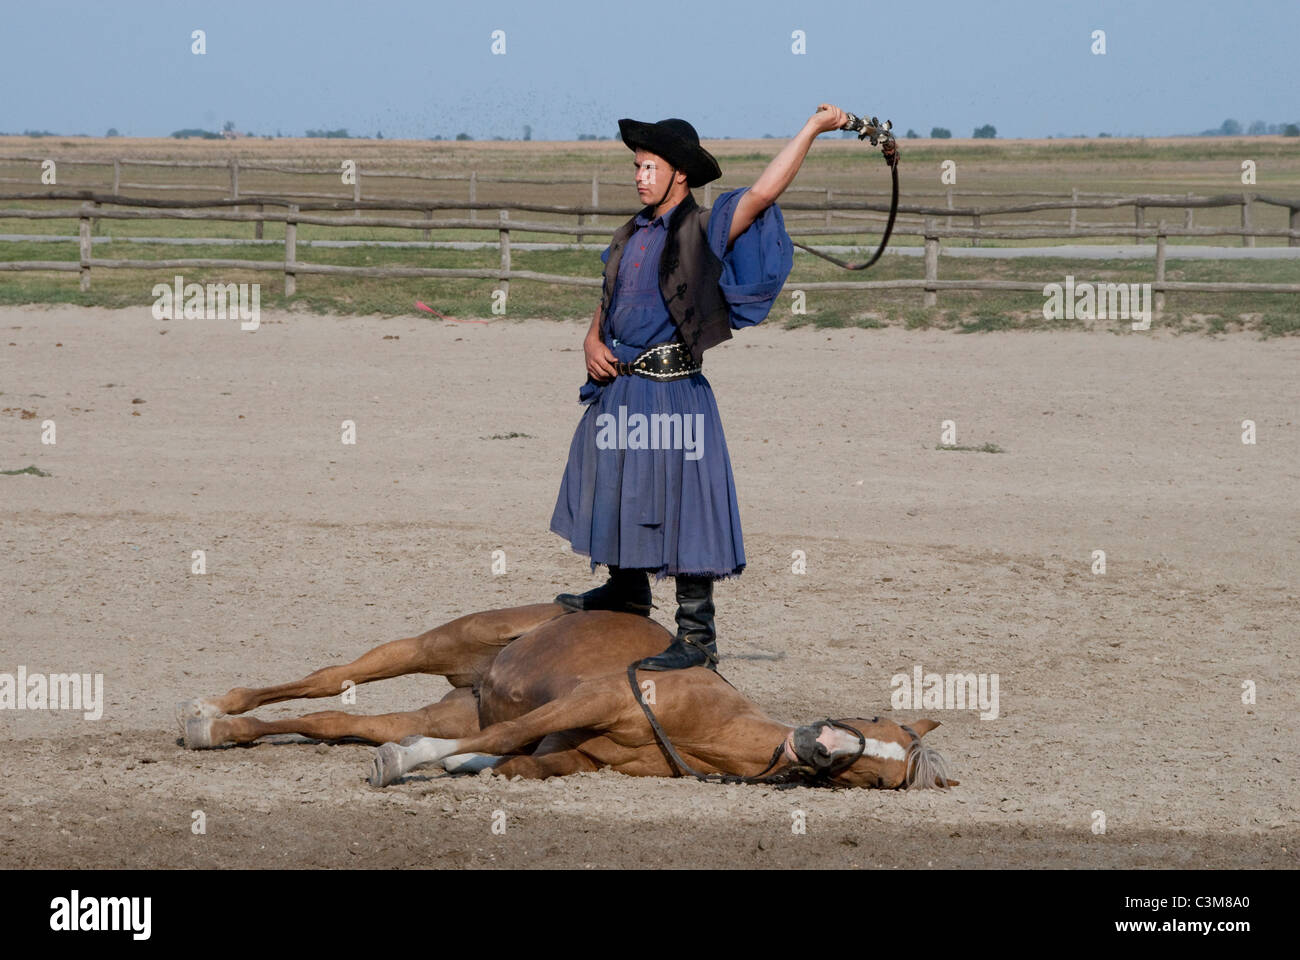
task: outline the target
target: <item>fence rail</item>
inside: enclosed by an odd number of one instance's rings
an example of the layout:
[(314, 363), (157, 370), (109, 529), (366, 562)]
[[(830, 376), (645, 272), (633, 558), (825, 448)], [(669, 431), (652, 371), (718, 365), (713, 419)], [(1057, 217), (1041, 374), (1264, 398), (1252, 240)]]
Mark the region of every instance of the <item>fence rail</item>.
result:
[[(1027, 191), (1013, 194), (994, 191), (961, 191), (965, 197), (1037, 197), (1043, 200), (997, 205), (957, 207), (953, 187), (940, 193), (912, 195), (943, 197), (943, 207), (912, 204), (899, 207), (903, 215), (945, 217), (946, 228), (953, 227), (953, 217), (968, 218), (979, 228), (982, 218), (1040, 211), (1068, 210), (1070, 230), (1077, 228), (1079, 210), (1133, 207), (1133, 229), (1124, 232), (1139, 242), (1147, 235), (1142, 231), (1148, 208), (1176, 207), (1184, 210), (1184, 227), (1192, 228), (1194, 208), (1239, 206), (1242, 246), (1253, 247), (1256, 235), (1250, 232), (1256, 203), (1286, 207), (1290, 230), (1300, 230), (1300, 199), (1290, 199), (1249, 192), (1216, 197), (1167, 194), (1137, 196), (1073, 189), (1068, 197), (1043, 191)], [(157, 160), (120, 157), (100, 159), (46, 157), (21, 155), (0, 157), (0, 164), (42, 163), (53, 159), (56, 165), (112, 167), (112, 183), (87, 184), (82, 187), (108, 188), (117, 197), (123, 188), (167, 191), (220, 192), (232, 201), (269, 202), (258, 195), (240, 194), (240, 171), (277, 173), (298, 176), (343, 176), (342, 166), (273, 163), (232, 157), (224, 160)], [(479, 209), (500, 209), (514, 204), (478, 203), (478, 183), (505, 183), (549, 185), (591, 184), (591, 206), (573, 210), (586, 224), (597, 225), (600, 212), (599, 187), (627, 185), (625, 180), (601, 179), (597, 172), (588, 177), (541, 177), (481, 175), (476, 171), (449, 173), (364, 168), (355, 163), (350, 171), (351, 203), (347, 194), (279, 189), (273, 195), (284, 200), (333, 200), (347, 205), (358, 218), (364, 209), (377, 209), (364, 202), (362, 180), (462, 181), (468, 184), (467, 204), (451, 204), (450, 208), (467, 209), (471, 220), (476, 220)], [(827, 228), (834, 217), (859, 208), (846, 198), (887, 196), (883, 191), (792, 185), (786, 193), (823, 193), (824, 203), (804, 208), (792, 200), (782, 204), (784, 209), (821, 211)], [(123, 166), (226, 171), (228, 184), (144, 183), (122, 180)], [(714, 190), (732, 189), (709, 183), (704, 188), (704, 206), (710, 206)], [(38, 185), (40, 181), (3, 177), (0, 183)], [(412, 209), (436, 210), (448, 208), (426, 202)], [(1300, 247), (1300, 240), (1290, 236), (1288, 245)], [(1048, 226), (1049, 220), (1020, 225)], [(259, 223), (255, 235), (260, 239), (263, 233)]]
[[(462, 201), (402, 200), (338, 200), (303, 204), (287, 196), (250, 195), (210, 200), (175, 200), (133, 197), (82, 190), (53, 190), (40, 193), (0, 193), (0, 201), (81, 201), (77, 208), (39, 209), (0, 209), (0, 217), (31, 220), (78, 219), (79, 261), (0, 261), (0, 271), (78, 272), (82, 291), (90, 290), (92, 269), (229, 269), (283, 273), (285, 295), (294, 296), (299, 274), (383, 278), (420, 278), (495, 279), (506, 292), (512, 279), (593, 288), (601, 286), (599, 278), (547, 274), (511, 268), (511, 231), (580, 236), (594, 232), (583, 216), (629, 216), (641, 207), (560, 205), (531, 203), (492, 204), (475, 201), (467, 205), (471, 211), (496, 209), (495, 221), (461, 218), (433, 219), (434, 211), (467, 209)], [(1094, 236), (1131, 235), (1156, 241), (1156, 267), (1151, 285), (1158, 314), (1167, 292), (1205, 292), (1300, 293), (1300, 283), (1176, 282), (1165, 279), (1169, 238), (1233, 236), (1252, 242), (1258, 237), (1286, 237), (1292, 246), (1300, 245), (1299, 200), (1254, 197), (1290, 209), (1290, 226), (1285, 229), (1254, 229), (1244, 211), (1241, 227), (1203, 227), (1145, 223), (1139, 215), (1135, 224), (1082, 225), (1073, 220), (1067, 229), (1028, 225), (987, 227), (979, 224), (982, 216), (1052, 209), (1112, 209), (1123, 206), (1190, 209), (1229, 206), (1242, 202), (1234, 195), (1203, 197), (1149, 195), (1048, 200), (964, 208), (903, 204), (899, 210), (925, 217), (921, 224), (897, 223), (894, 234), (923, 238), (925, 278), (876, 281), (828, 281), (800, 283), (803, 290), (922, 290), (924, 307), (935, 307), (939, 291), (1042, 291), (1044, 283), (1032, 281), (938, 279), (939, 246), (942, 239), (1066, 239)], [(378, 227), (420, 230), (426, 239), (434, 229), (486, 230), (498, 233), (500, 268), (359, 267), (307, 263), (298, 259), (297, 227), (301, 224), (329, 227)], [(95, 258), (91, 241), (94, 220), (163, 220), (255, 222), (259, 238), (264, 222), (285, 223), (284, 261), (194, 258), (155, 260)], [(511, 212), (550, 213), (578, 216), (577, 225), (511, 219)], [(839, 200), (834, 210), (887, 212), (887, 203), (865, 200)], [(822, 227), (790, 230), (792, 236), (822, 236), (862, 232), (857, 227)], [(822, 202), (791, 200), (781, 205), (787, 211), (832, 211)], [(423, 217), (360, 216), (362, 211), (420, 211)], [(952, 216), (972, 218), (972, 227), (947, 226)], [(351, 211), (351, 217), (322, 215)], [(256, 212), (239, 209), (256, 204)]]

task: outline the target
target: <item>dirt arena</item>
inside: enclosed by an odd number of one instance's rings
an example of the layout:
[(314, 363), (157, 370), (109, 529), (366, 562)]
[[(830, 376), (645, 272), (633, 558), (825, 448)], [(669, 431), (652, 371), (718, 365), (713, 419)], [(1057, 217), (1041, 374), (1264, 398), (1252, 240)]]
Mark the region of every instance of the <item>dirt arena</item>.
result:
[[(105, 708), (98, 722), (69, 711), (0, 711), (0, 867), (696, 867), (1296, 867), (1300, 840), (1300, 758), (1295, 730), (1300, 553), (1300, 339), (1089, 333), (958, 334), (932, 331), (752, 328), (707, 355), (705, 369), (718, 397), (737, 481), (749, 569), (716, 590), (723, 674), (779, 720), (851, 715), (932, 716), (944, 725), (929, 735), (962, 785), (946, 792), (784, 790), (590, 774), (542, 782), (450, 777), (431, 769), (382, 791), (364, 783), (370, 746), (279, 741), (198, 753), (179, 747), (172, 706), (182, 698), (289, 679), (472, 611), (540, 601), (602, 580), (547, 527), (579, 407), (584, 323), (534, 320), (472, 323), (265, 313), (255, 334), (226, 321), (154, 321), (147, 307), (123, 310), (0, 308), (0, 470), (38, 466), (53, 476), (0, 476), (0, 671), (103, 673)], [(891, 676), (923, 670), (998, 674), (999, 717), (954, 710), (890, 710)], [(358, 688), (356, 711), (381, 712), (419, 707), (446, 692), (442, 678), (409, 677)], [(938, 451), (943, 420), (955, 420), (959, 445), (997, 444), (1004, 453)], [(277, 718), (338, 705), (337, 701), (276, 704), (259, 715)], [(655, 585), (658, 618), (672, 622), (671, 580)], [(341, 421), (357, 422), (356, 446), (340, 443)], [(57, 446), (41, 445), (43, 420), (57, 422)], [(190, 574), (193, 550), (206, 550), (207, 574)], [(1258, 444), (1241, 443), (1243, 419), (1256, 422)], [(492, 575), (492, 551), (505, 551), (507, 572)], [(791, 572), (794, 551), (807, 554), (807, 574)], [(1092, 573), (1093, 550), (1106, 553), (1105, 575)], [(1254, 681), (1257, 703), (1243, 704), (1243, 681)]]

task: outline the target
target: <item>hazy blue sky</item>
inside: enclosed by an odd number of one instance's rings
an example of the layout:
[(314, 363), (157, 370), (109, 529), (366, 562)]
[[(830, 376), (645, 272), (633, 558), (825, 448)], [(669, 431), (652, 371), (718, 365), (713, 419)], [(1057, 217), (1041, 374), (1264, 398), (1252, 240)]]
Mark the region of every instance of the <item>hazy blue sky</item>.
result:
[[(685, 117), (706, 137), (791, 135), (821, 101), (893, 119), (899, 131), (945, 126), (961, 137), (987, 122), (1008, 138), (1103, 132), (1154, 135), (1200, 132), (1226, 119), (1300, 122), (1300, 0), (922, 0), (809, 0), (492, 2), (488, 0), (360, 0), (353, 2), (290, 0), (122, 0), (58, 2), (4, 0), (0, 46), (0, 131), (35, 129), (102, 135), (111, 125), (125, 135), (158, 136), (186, 126), (217, 129), (228, 119), (244, 131), (301, 135), (306, 128), (346, 128), (354, 134), (426, 138), (436, 134), (518, 138), (527, 122), (535, 139), (572, 139), (580, 133), (615, 135), (617, 118)], [(206, 30), (207, 55), (192, 55), (190, 33)], [(1093, 29), (1106, 30), (1107, 55), (1091, 54)], [(492, 55), (490, 34), (506, 31), (506, 55)], [(806, 55), (790, 52), (795, 29), (806, 32)]]

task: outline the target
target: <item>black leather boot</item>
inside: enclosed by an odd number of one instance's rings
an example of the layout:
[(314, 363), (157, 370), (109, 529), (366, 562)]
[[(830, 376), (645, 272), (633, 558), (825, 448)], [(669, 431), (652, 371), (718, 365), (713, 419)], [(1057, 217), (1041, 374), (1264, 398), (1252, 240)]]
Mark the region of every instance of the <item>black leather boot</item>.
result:
[(714, 620), (715, 609), (712, 599), (713, 579), (678, 574), (676, 582), (678, 634), (667, 650), (640, 663), (639, 670), (670, 670), (701, 666), (716, 670), (717, 654)]
[(626, 570), (614, 565), (609, 565), (610, 577), (605, 584), (581, 594), (559, 594), (554, 601), (572, 611), (610, 610), (649, 616), (653, 605), (647, 570)]

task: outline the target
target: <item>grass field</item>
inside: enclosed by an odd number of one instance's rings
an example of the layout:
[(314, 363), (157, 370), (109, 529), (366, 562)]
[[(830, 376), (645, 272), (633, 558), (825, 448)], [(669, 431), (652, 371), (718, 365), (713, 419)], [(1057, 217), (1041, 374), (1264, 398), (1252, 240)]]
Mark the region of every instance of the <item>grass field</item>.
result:
[[(962, 194), (966, 191), (1231, 194), (1246, 189), (1271, 196), (1300, 197), (1300, 152), (1294, 139), (1265, 137), (1147, 140), (903, 141), (902, 202), (941, 202), (940, 163), (951, 158), (957, 165), (956, 203), (975, 206), (1010, 200)], [(479, 202), (589, 203), (592, 174), (607, 182), (627, 178), (628, 188), (602, 183), (601, 203), (634, 208), (628, 150), (618, 141), (569, 143), (294, 140), (201, 141), (0, 137), (0, 155), (102, 160), (122, 158), (261, 162), (322, 167), (355, 159), (366, 199), (455, 200), (469, 196), (466, 181), (366, 179), (366, 169), (504, 176), (543, 176), (584, 180), (570, 184), (477, 183)], [(1047, 327), (1039, 293), (941, 293), (937, 309), (922, 309), (919, 291), (812, 292), (804, 315), (792, 314), (788, 298), (778, 302), (770, 317), (788, 325), (941, 327), (964, 330)], [(495, 280), (388, 280), (303, 276), (293, 302), (306, 309), (357, 314), (409, 315), (417, 298), (454, 317), (489, 317)], [(1294, 333), (1300, 323), (1293, 294), (1169, 294), (1162, 325), (1181, 331), (1257, 330), (1264, 335)], [(60, 303), (112, 306), (152, 303), (151, 287), (178, 270), (95, 270), (90, 292), (80, 293), (75, 273), (6, 273), (0, 303)], [(854, 140), (824, 138), (815, 145), (783, 203), (822, 200), (822, 190), (886, 193), (889, 179), (875, 152)], [(941, 279), (976, 278), (1059, 282), (1068, 274), (1098, 282), (1144, 282), (1154, 275), (1151, 260), (1075, 261), (1064, 259), (941, 260)], [(396, 249), (376, 247), (325, 249), (301, 246), (299, 261), (347, 265), (495, 268), (497, 250)], [(509, 317), (565, 319), (590, 315), (596, 298), (591, 290), (515, 280), (510, 290)], [(1296, 261), (1181, 261), (1173, 250), (1168, 270), (1169, 280), (1296, 282)], [(97, 244), (96, 258), (231, 258), (282, 261), (282, 246)], [(99, 221), (96, 237), (253, 238), (252, 223)], [(225, 170), (124, 166), (123, 183), (213, 184), (208, 192), (123, 188), (124, 195), (179, 197), (222, 196), (230, 181)], [(708, 141), (725, 172), (714, 193), (752, 183), (783, 140)], [(351, 196), (335, 175), (296, 175), (243, 169), (240, 195), (303, 190)], [(515, 251), (513, 268), (595, 278), (601, 266), (593, 250)], [(339, 227), (301, 226), (298, 240), (416, 240), (418, 231), (352, 226), (344, 214)], [(281, 278), (274, 273), (187, 269), (186, 281), (261, 282), (263, 305), (285, 306)], [(0, 260), (77, 260), (76, 242), (0, 242)], [(110, 190), (111, 166), (64, 165), (59, 168), (59, 188)], [(0, 234), (75, 236), (76, 220), (28, 220), (0, 217)], [(847, 277), (841, 269), (800, 253), (787, 286)], [(922, 259), (886, 256), (874, 269), (850, 279), (921, 278)], [(0, 160), (0, 176), (32, 180), (32, 186), (4, 184), (6, 191), (38, 191), (39, 164)], [(796, 236), (801, 242), (874, 245), (880, 226), (858, 222), (864, 233), (851, 236)], [(1235, 208), (1196, 210), (1197, 226), (1236, 226), (1240, 212)], [(1256, 204), (1253, 223), (1267, 229), (1287, 226), (1285, 208)], [(1079, 223), (1127, 223), (1131, 209), (1080, 211)], [(448, 230), (435, 233), (436, 240), (496, 241), (494, 230)], [(984, 219), (984, 227), (1027, 219), (1067, 222), (1066, 210)], [(791, 230), (824, 224), (824, 214), (786, 210)], [(621, 217), (604, 216), (585, 241), (602, 243)], [(1182, 224), (1182, 210), (1152, 210), (1146, 220)], [(1257, 164), (1257, 184), (1243, 188), (1240, 163), (1248, 158)], [(512, 231), (513, 242), (556, 242), (557, 236)], [(984, 246), (1049, 245), (1054, 241), (985, 241)], [(283, 226), (266, 224), (264, 239), (283, 241)], [(1238, 246), (1237, 238), (1170, 241)], [(920, 238), (896, 235), (892, 246), (916, 246)], [(1285, 239), (1260, 238), (1257, 246), (1286, 245)], [(0, 207), (32, 207), (33, 201), (6, 201)], [(529, 213), (528, 219), (562, 221), (563, 217)], [(1111, 242), (1133, 242), (1120, 233)]]

